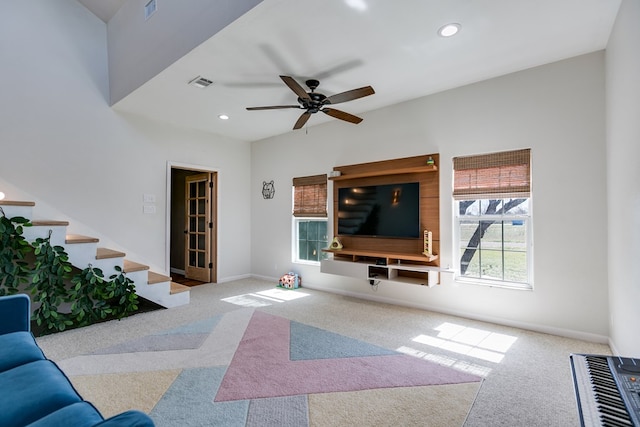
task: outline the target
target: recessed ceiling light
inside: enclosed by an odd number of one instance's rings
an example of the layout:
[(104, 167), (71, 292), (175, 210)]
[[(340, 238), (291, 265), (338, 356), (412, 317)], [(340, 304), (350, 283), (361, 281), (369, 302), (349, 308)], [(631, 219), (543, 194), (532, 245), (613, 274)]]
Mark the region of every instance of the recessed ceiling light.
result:
[(368, 9), (368, 6), (365, 0), (345, 0), (346, 4), (350, 7), (359, 11), (364, 11)]
[(456, 34), (460, 31), (461, 27), (461, 25), (457, 23), (449, 23), (439, 28), (438, 33), (441, 37), (450, 37)]
[(228, 120), (229, 118), (229, 116), (225, 114), (221, 114), (217, 117), (219, 117), (219, 119), (224, 120)]

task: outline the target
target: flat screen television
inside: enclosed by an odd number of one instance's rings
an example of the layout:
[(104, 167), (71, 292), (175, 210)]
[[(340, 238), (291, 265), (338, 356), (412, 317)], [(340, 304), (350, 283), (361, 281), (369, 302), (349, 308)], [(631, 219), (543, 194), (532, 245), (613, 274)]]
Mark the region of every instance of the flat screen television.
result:
[(338, 235), (347, 236), (362, 236), (400, 238), (420, 238), (420, 191), (418, 182), (408, 183), (378, 185), (372, 186), (344, 187), (338, 189)]

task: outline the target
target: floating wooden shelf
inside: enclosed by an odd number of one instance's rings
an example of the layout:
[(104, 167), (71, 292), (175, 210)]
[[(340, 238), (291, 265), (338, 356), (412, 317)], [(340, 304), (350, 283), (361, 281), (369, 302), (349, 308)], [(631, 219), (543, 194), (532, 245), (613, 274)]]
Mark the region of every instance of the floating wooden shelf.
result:
[(327, 179), (336, 181), (352, 179), (383, 176), (390, 175), (409, 174), (416, 173), (435, 172), (439, 169), (434, 165), (424, 165), (426, 166), (413, 167), (390, 169), (371, 171), (359, 173), (348, 174), (337, 176), (330, 177)]
[(354, 262), (364, 259), (385, 259), (387, 264), (387, 265), (398, 263), (404, 261), (424, 263), (436, 261), (439, 257), (435, 254), (428, 256), (421, 254), (394, 252), (379, 251), (360, 249), (352, 249), (354, 250), (344, 249), (322, 249), (322, 251), (334, 254), (334, 256), (341, 257), (351, 257)]

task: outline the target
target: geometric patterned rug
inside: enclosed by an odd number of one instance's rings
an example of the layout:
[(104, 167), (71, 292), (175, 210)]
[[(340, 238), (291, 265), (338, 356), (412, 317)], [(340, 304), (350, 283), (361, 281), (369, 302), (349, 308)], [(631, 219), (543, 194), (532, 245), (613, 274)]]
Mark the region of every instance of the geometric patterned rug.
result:
[(83, 397), (95, 404), (105, 417), (134, 407), (150, 414), (158, 426), (279, 426), (352, 425), (414, 425), (453, 426), (462, 424), (480, 386), (480, 377), (318, 328), (248, 308), (244, 308), (208, 319), (139, 338), (84, 355), (64, 360), (59, 363)]

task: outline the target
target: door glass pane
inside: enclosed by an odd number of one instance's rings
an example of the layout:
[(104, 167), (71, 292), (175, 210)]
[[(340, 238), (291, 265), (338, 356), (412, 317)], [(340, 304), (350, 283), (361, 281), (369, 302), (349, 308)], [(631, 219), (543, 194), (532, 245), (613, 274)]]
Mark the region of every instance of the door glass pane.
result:
[(205, 248), (205, 235), (201, 234), (199, 234), (198, 237), (198, 249), (200, 250), (204, 250)]
[(196, 209), (197, 203), (196, 205), (196, 200), (190, 200), (189, 205), (189, 215), (193, 215), (196, 214)]
[(198, 197), (203, 197), (205, 196), (206, 182), (203, 181), (198, 183)]
[(189, 231), (192, 232), (196, 231), (196, 222), (197, 218), (193, 217), (190, 217), (189, 220)]
[(189, 266), (193, 266), (192, 267), (196, 265), (196, 253), (191, 251), (189, 253)]
[(197, 183), (195, 182), (193, 182), (189, 184), (189, 198), (194, 198), (197, 193)]
[(198, 214), (200, 215), (204, 215), (206, 206), (205, 201), (204, 199), (200, 199), (199, 201), (198, 199)]
[(205, 256), (204, 252), (198, 252), (198, 267), (204, 268), (205, 266)]
[(204, 232), (205, 230), (205, 218), (201, 216), (199, 217), (198, 218), (198, 227), (197, 231), (200, 232)]

